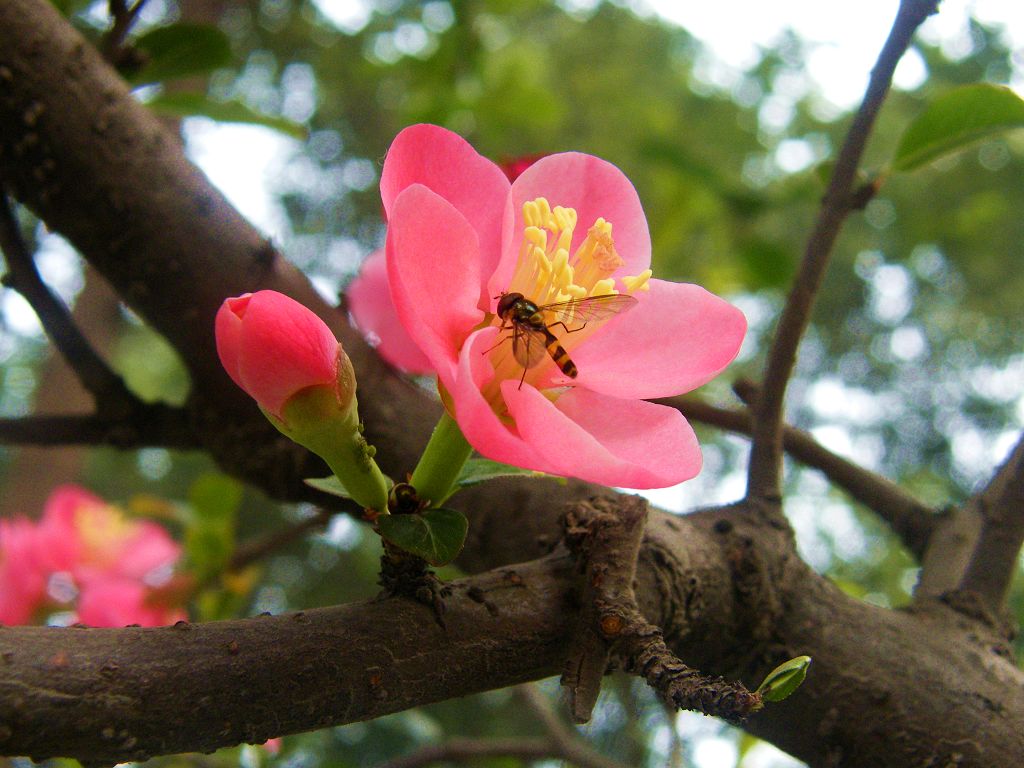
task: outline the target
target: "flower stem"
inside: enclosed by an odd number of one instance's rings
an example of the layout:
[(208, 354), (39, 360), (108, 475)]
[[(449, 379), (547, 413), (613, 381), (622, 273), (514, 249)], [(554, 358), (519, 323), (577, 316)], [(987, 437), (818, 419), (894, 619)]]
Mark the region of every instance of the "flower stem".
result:
[(437, 507), (449, 497), (463, 466), (473, 450), (463, 435), (457, 423), (446, 411), (439, 421), (412, 475), (410, 482), (422, 499), (428, 501), (430, 507)]

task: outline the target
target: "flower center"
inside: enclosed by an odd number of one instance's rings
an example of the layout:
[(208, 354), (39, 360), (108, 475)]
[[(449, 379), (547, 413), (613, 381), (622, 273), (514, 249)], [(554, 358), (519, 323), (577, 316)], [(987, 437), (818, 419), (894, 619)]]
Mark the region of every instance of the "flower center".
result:
[[(585, 238), (576, 250), (569, 254), (577, 223), (577, 211), (559, 206), (552, 208), (544, 197), (523, 203), (524, 234), (516, 270), (507, 291), (520, 293), (539, 306), (595, 296), (619, 293), (613, 274), (626, 263), (617, 252), (612, 235), (612, 224), (600, 217), (590, 227)], [(639, 275), (619, 278), (626, 293), (646, 290), (651, 271), (647, 269)]]
[(485, 397), (500, 410), (504, 409), (499, 390), (501, 380), (514, 379), (540, 386), (551, 396), (557, 396), (559, 387), (568, 386), (577, 373), (570, 354), (616, 312), (609, 310), (597, 312), (595, 298), (646, 291), (652, 273), (649, 269), (635, 276), (614, 277), (625, 262), (616, 250), (610, 222), (600, 217), (591, 225), (579, 246), (570, 254), (578, 217), (575, 208), (553, 207), (542, 197), (523, 203), (524, 232), (516, 267), (505, 294), (518, 294), (538, 312), (532, 316), (524, 304), (493, 318), (492, 324), (503, 327), (501, 340), (489, 352), (496, 376), (484, 389)]

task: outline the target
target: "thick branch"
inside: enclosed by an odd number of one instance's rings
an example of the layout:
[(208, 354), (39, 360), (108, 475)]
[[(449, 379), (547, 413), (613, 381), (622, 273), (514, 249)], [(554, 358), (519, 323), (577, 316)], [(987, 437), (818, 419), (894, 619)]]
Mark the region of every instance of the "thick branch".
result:
[(977, 504), (981, 515), (981, 531), (971, 559), (960, 585), (962, 589), (974, 591), (986, 599), (993, 608), (1001, 608), (1005, 603), (1010, 583), (1017, 570), (1017, 564), (1024, 537), (1024, 437), (1023, 435), (1009, 457), (997, 471), (987, 486), (967, 504)]
[(841, 149), (815, 225), (806, 247), (800, 268), (782, 313), (768, 357), (762, 389), (755, 413), (755, 423), (748, 475), (748, 496), (752, 498), (778, 499), (781, 492), (783, 413), (785, 392), (795, 364), (800, 341), (809, 323), (814, 303), (825, 273), (833, 247), (845, 219), (857, 204), (854, 186), (858, 166), (876, 117), (889, 89), (893, 73), (919, 25), (936, 10), (939, 0), (901, 0), (895, 22), (872, 71), (866, 93)]
[[(783, 445), (785, 452), (807, 466), (820, 470), (826, 477), (884, 520), (912, 554), (920, 561), (924, 555), (937, 520), (935, 512), (895, 483), (848, 460), (822, 446), (811, 434), (788, 425), (783, 426)], [(715, 426), (738, 434), (751, 435), (753, 431), (752, 419), (748, 411), (722, 408), (685, 396), (680, 396), (655, 401), (676, 408), (690, 420)]]
[[(155, 629), (102, 629), (23, 627), (0, 629), (0, 751), (39, 758), (57, 755), (118, 762), (156, 754), (200, 750), (371, 718), (412, 706), (556, 674), (568, 649), (575, 609), (574, 578), (568, 559), (556, 557), (491, 572), (455, 583), (442, 630), (429, 608), (412, 601), (392, 599), (279, 616)], [(758, 525), (758, 516), (736, 507), (679, 518), (654, 515), (639, 560), (636, 592), (646, 618), (662, 627), (674, 654), (712, 672), (756, 682), (781, 659), (807, 652), (816, 660), (806, 683), (794, 696), (753, 716), (747, 726), (813, 766), (852, 767), (958, 764), (958, 768), (1016, 768), (1024, 748), (1024, 675), (1008, 661), (990, 652), (983, 626), (962, 631), (942, 604), (914, 613), (887, 611), (853, 600), (788, 557), (783, 534)], [(787, 596), (770, 625), (762, 626), (764, 606), (779, 589)]]

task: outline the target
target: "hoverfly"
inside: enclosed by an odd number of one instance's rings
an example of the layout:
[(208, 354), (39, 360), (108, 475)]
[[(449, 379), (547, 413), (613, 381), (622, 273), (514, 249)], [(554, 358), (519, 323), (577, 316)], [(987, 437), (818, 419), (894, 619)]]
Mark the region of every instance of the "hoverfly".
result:
[[(552, 330), (556, 326), (561, 326), (567, 334), (583, 330), (588, 322), (602, 320), (629, 309), (637, 303), (637, 299), (627, 294), (608, 294), (564, 301), (539, 306), (516, 291), (500, 295), (496, 313), (502, 320), (501, 330), (511, 327), (512, 349), (514, 358), (524, 369), (520, 383), (521, 387), (528, 369), (535, 367), (544, 359), (545, 354), (549, 355), (564, 375), (574, 379), (578, 374), (578, 369)], [(575, 324), (581, 322), (581, 326), (570, 329), (569, 324)]]

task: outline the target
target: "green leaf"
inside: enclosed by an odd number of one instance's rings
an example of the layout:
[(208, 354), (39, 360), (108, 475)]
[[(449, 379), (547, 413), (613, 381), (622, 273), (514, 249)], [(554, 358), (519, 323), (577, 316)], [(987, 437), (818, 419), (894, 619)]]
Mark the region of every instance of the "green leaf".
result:
[(474, 458), (466, 461), (456, 482), (459, 487), (467, 487), (502, 477), (521, 476), (546, 477), (544, 473), (512, 466), (484, 458)]
[(138, 70), (127, 77), (133, 85), (151, 84), (182, 77), (208, 73), (214, 69), (228, 65), (232, 60), (230, 41), (222, 31), (212, 26), (187, 23), (178, 23), (154, 29), (133, 41), (135, 46), (147, 55), (146, 63)]
[(352, 498), (350, 494), (335, 474), (330, 476), (321, 478), (306, 478), (303, 482), (310, 487), (329, 494), (348, 499)]
[(975, 84), (958, 88), (936, 99), (908, 126), (899, 143), (893, 162), (893, 168), (898, 171), (910, 171), (992, 134), (1014, 128), (1024, 127), (1024, 101), (1009, 88), (990, 84)]
[(184, 534), (185, 549), (192, 571), (201, 582), (221, 573), (229, 561), (234, 550), (237, 512), (242, 500), (243, 492), (241, 484), (225, 475), (210, 473), (199, 477), (190, 487), (188, 496), (193, 515)]
[(783, 663), (770, 672), (755, 692), (761, 694), (763, 700), (776, 702), (785, 699), (795, 691), (802, 683), (806, 676), (807, 670), (811, 662), (811, 656), (799, 656)]
[(301, 140), (307, 138), (308, 130), (300, 124), (283, 117), (263, 114), (255, 111), (243, 103), (236, 101), (225, 102), (212, 100), (204, 94), (192, 92), (162, 93), (145, 104), (157, 114), (178, 118), (196, 116), (204, 116), (219, 122), (243, 123), (264, 126)]
[(385, 515), (377, 519), (377, 527), (382, 537), (401, 549), (422, 558), (432, 565), (439, 566), (449, 563), (458, 555), (464, 544), (468, 527), (468, 520), (461, 512), (444, 508), (430, 509), (421, 515), (411, 514)]

